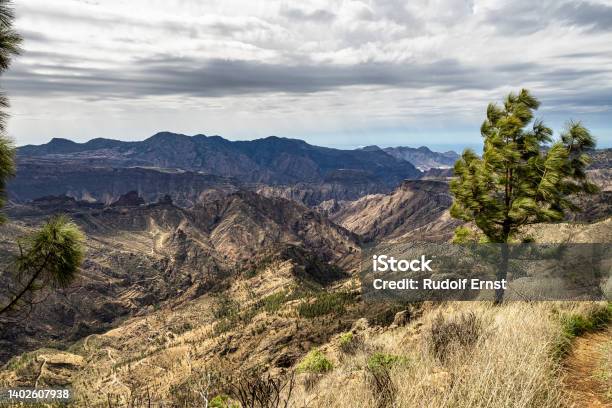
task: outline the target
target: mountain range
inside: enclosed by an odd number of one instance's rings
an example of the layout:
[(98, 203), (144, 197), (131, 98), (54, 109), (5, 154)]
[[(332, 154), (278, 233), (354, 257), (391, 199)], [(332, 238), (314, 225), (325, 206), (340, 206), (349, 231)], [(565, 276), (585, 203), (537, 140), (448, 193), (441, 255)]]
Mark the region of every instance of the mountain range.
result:
[(218, 136), (195, 135), (189, 136), (167, 132), (161, 132), (143, 141), (137, 142), (128, 142), (106, 139), (94, 139), (84, 143), (77, 143), (64, 139), (52, 139), (49, 143), (38, 146), (29, 145), (18, 149), (18, 158), (41, 158), (117, 167), (140, 167), (174, 168), (226, 177), (233, 177), (243, 182), (256, 182), (272, 184), (283, 184), (301, 182), (319, 182), (357, 177), (365, 177), (383, 184), (396, 184), (407, 178), (418, 178), (420, 173), (413, 164), (400, 159), (392, 158), (382, 151), (343, 150), (314, 146), (300, 140), (283, 138), (273, 136), (250, 141), (230, 141)]
[(95, 139), (82, 143), (56, 138), (43, 145), (18, 147), (17, 158), (19, 170), (9, 186), (9, 198), (18, 203), (45, 196), (66, 194), (80, 200), (109, 204), (128, 191), (135, 190), (148, 202), (155, 202), (171, 190), (174, 203), (184, 207), (189, 207), (206, 200), (206, 195), (243, 189), (261, 192), (266, 195), (295, 199), (312, 207), (328, 200), (354, 200), (367, 194), (388, 194), (406, 179), (430, 178), (429, 173), (423, 173), (415, 167), (428, 168), (436, 163), (437, 153), (421, 149), (422, 154), (414, 157), (414, 163), (393, 156), (378, 148), (370, 149), (343, 150), (314, 146), (300, 140), (272, 137), (250, 141), (229, 141), (218, 136), (188, 136), (167, 132), (161, 132), (143, 141), (129, 142), (107, 139)]

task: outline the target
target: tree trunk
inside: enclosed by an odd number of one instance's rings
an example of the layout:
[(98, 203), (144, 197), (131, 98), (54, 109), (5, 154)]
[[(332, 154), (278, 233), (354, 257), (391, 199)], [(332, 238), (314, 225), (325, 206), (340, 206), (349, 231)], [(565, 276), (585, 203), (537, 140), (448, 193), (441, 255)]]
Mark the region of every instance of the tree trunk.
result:
[[(501, 259), (499, 267), (497, 271), (497, 275), (496, 277), (497, 281), (506, 280), (507, 278), (508, 267), (509, 259), (509, 249), (507, 243), (503, 243), (501, 246)], [(495, 297), (494, 304), (497, 305), (503, 303), (504, 291), (503, 287), (495, 290)]]
[(22, 290), (15, 295), (8, 305), (0, 308), (0, 316), (10, 311), (14, 307), (16, 306), (19, 301), (27, 292), (31, 291), (33, 287), (35, 282), (43, 270), (45, 268), (50, 257), (50, 252), (45, 257), (41, 265), (34, 273), (28, 282)]

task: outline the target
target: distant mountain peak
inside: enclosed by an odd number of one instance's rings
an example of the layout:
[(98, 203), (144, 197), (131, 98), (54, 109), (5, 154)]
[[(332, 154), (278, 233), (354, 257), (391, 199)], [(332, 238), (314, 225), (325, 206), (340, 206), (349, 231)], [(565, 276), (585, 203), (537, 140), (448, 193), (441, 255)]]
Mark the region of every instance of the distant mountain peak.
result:
[(256, 140), (260, 141), (278, 143), (290, 144), (299, 145), (308, 145), (308, 143), (300, 139), (289, 138), (285, 137), (281, 137), (273, 135)]
[(167, 131), (163, 131), (155, 134), (146, 139), (145, 138), (145, 142), (150, 141), (154, 141), (166, 139), (186, 138), (190, 137), (188, 136), (183, 134), (175, 133)]
[(69, 146), (76, 145), (77, 143), (71, 140), (63, 138), (58, 138), (56, 137), (51, 139), (48, 143), (48, 145), (53, 146)]
[(363, 147), (358, 150), (367, 151), (382, 151), (382, 150), (379, 146), (375, 145), (370, 145)]
[(396, 158), (410, 162), (420, 170), (422, 171), (426, 171), (433, 168), (447, 168), (452, 167), (459, 156), (456, 152), (451, 151), (443, 153), (435, 152), (425, 146), (414, 148), (401, 146), (399, 147), (391, 147), (383, 149), (388, 154)]

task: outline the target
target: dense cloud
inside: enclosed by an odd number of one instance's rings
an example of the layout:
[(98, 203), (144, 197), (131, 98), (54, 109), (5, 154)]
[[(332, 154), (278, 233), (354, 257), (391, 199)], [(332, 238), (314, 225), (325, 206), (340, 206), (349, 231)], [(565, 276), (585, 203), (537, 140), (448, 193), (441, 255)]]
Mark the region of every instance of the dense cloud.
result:
[[(285, 131), (297, 116), (314, 115), (321, 119), (287, 136), (359, 132), (364, 143), (374, 142), (379, 129), (434, 131), (452, 133), (458, 128), (477, 129), (485, 103), (521, 86), (531, 88), (544, 101), (544, 111), (554, 120), (565, 115), (585, 116), (603, 131), (603, 139), (612, 138), (606, 119), (612, 112), (612, 54), (608, 48), (612, 37), (612, 3), (590, 1), (465, 1), (447, 0), (427, 1), (379, 0), (370, 2), (313, 0), (304, 2), (215, 0), (204, 2), (189, 0), (80, 1), (76, 0), (24, 0), (17, 3), (18, 27), (25, 39), (25, 52), (2, 79), (16, 110), (11, 127), (18, 141), (30, 142), (56, 135), (80, 138), (110, 135), (99, 132), (133, 133), (137, 137), (159, 125), (157, 119), (162, 111), (167, 129), (192, 133), (210, 130), (232, 136), (237, 116), (248, 121), (251, 136)], [(96, 103), (96, 112), (114, 126), (92, 126), (88, 114)], [(156, 116), (139, 123), (152, 106)], [(371, 120), (366, 124), (356, 119), (366, 116)], [(79, 107), (79, 101), (87, 101), (89, 105)], [(420, 106), (423, 119), (415, 112)], [(238, 131), (239, 138), (249, 136)]]

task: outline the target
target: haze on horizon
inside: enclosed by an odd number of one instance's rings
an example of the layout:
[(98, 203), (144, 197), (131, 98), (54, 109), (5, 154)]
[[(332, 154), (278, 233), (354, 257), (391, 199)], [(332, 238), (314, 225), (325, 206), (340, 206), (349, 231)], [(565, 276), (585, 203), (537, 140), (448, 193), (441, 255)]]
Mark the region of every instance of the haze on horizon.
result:
[(12, 102), (9, 132), (18, 145), (44, 143), (56, 136), (81, 142), (99, 137), (140, 141), (161, 130), (187, 134), (217, 134), (231, 140), (252, 139), (272, 135), (303, 139), (313, 144), (335, 147), (354, 147), (362, 145), (457, 146), (479, 144), (479, 129), (488, 102), (501, 100), (504, 95), (525, 86), (543, 103), (538, 115), (558, 132), (566, 119), (582, 120), (595, 133), (601, 147), (612, 147), (612, 0), (530, 2), (526, 0), (464, 1), (443, 0), (406, 2), (399, 0), (354, 1), (336, 0), (281, 1), (193, 0), (54, 0), (18, 0), (16, 28), (24, 37), (24, 52), (2, 79), (2, 86)]

